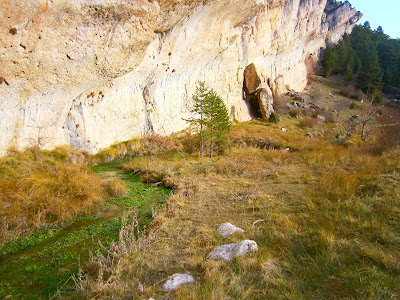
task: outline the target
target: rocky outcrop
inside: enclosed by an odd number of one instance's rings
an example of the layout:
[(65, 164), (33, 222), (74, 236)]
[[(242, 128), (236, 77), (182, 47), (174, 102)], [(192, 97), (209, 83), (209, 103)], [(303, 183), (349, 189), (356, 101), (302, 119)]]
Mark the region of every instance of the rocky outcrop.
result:
[(234, 118), (242, 122), (252, 117), (248, 102), (243, 98), (244, 69), (253, 63), (260, 81), (257, 87), (272, 95), (292, 90), (300, 91), (305, 87), (307, 79), (306, 61), (315, 60), (319, 49), (327, 43), (336, 42), (345, 31), (349, 32), (361, 16), (348, 4), (327, 4), (327, 0), (159, 0), (106, 0), (102, 1), (92, 0), (8, 0), (0, 2), (0, 131), (0, 156), (10, 147), (19, 149), (35, 145), (45, 148), (65, 144), (94, 153), (114, 143), (135, 137), (153, 133), (165, 135), (185, 128), (188, 124), (181, 118), (187, 118), (192, 96), (199, 80), (204, 81), (221, 95)]

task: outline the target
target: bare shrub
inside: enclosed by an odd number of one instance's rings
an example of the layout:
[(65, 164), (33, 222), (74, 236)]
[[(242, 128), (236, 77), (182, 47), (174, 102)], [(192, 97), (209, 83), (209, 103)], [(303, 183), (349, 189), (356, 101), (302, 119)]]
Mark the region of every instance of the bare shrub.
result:
[(400, 111), (392, 111), (390, 114), (388, 113), (381, 115), (378, 120), (379, 124), (377, 128), (377, 137), (375, 145), (375, 148), (378, 153), (381, 153), (388, 150), (396, 148), (400, 145)]
[(292, 117), (296, 118), (297, 117), (303, 116), (304, 114), (304, 110), (301, 108), (297, 107), (297, 108), (292, 109), (289, 111), (289, 115)]
[(274, 110), (275, 110), (277, 114), (282, 115), (287, 115), (289, 112), (289, 108), (287, 105), (287, 100), (282, 96), (276, 96), (274, 99)]
[(319, 123), (318, 119), (311, 117), (307, 117), (303, 119), (300, 123), (300, 127), (305, 127), (312, 128), (319, 125)]
[(362, 100), (363, 98), (363, 93), (359, 90), (356, 89), (354, 85), (348, 85), (346, 86), (341, 88), (340, 91), (343, 96), (357, 100)]

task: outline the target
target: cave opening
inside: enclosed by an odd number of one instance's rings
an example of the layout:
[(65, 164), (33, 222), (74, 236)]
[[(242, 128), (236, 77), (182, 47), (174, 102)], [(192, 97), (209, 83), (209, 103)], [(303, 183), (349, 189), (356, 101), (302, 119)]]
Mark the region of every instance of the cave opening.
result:
[(257, 91), (251, 94), (246, 94), (244, 91), (244, 96), (248, 107), (250, 116), (254, 119), (261, 118), (262, 118), (262, 115), (258, 99)]

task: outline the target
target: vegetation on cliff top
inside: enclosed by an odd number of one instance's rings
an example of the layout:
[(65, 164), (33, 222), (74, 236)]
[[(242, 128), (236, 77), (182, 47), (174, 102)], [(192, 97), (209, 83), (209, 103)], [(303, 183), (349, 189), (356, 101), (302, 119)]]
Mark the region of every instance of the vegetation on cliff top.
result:
[(323, 67), (325, 77), (333, 73), (344, 75), (344, 78), (349, 82), (355, 81), (358, 88), (362, 89), (373, 101), (381, 91), (395, 98), (400, 98), (400, 40), (392, 39), (384, 33), (382, 27), (378, 27), (375, 31), (371, 30), (370, 24), (367, 22), (363, 25), (356, 25), (350, 36), (346, 35), (336, 46), (326, 48), (323, 53), (321, 63)]

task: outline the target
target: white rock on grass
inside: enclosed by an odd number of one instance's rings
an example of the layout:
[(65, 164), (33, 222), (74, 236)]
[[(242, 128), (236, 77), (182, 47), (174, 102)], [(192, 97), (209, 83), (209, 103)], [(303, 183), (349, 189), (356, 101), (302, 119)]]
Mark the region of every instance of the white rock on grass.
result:
[(240, 228), (235, 226), (232, 224), (228, 222), (229, 223), (224, 223), (219, 225), (217, 228), (217, 233), (219, 234), (224, 238), (226, 238), (232, 235), (236, 232), (244, 233), (244, 230)]
[(165, 292), (170, 292), (175, 290), (179, 287), (184, 284), (193, 283), (195, 282), (195, 280), (192, 275), (188, 274), (182, 274), (176, 273), (168, 278), (163, 285), (162, 288)]
[(258, 250), (258, 247), (256, 242), (252, 240), (245, 240), (240, 242), (223, 245), (216, 248), (211, 251), (208, 256), (210, 259), (215, 260), (222, 259), (227, 262), (231, 261), (234, 257), (241, 257), (246, 255), (249, 253), (254, 252)]

